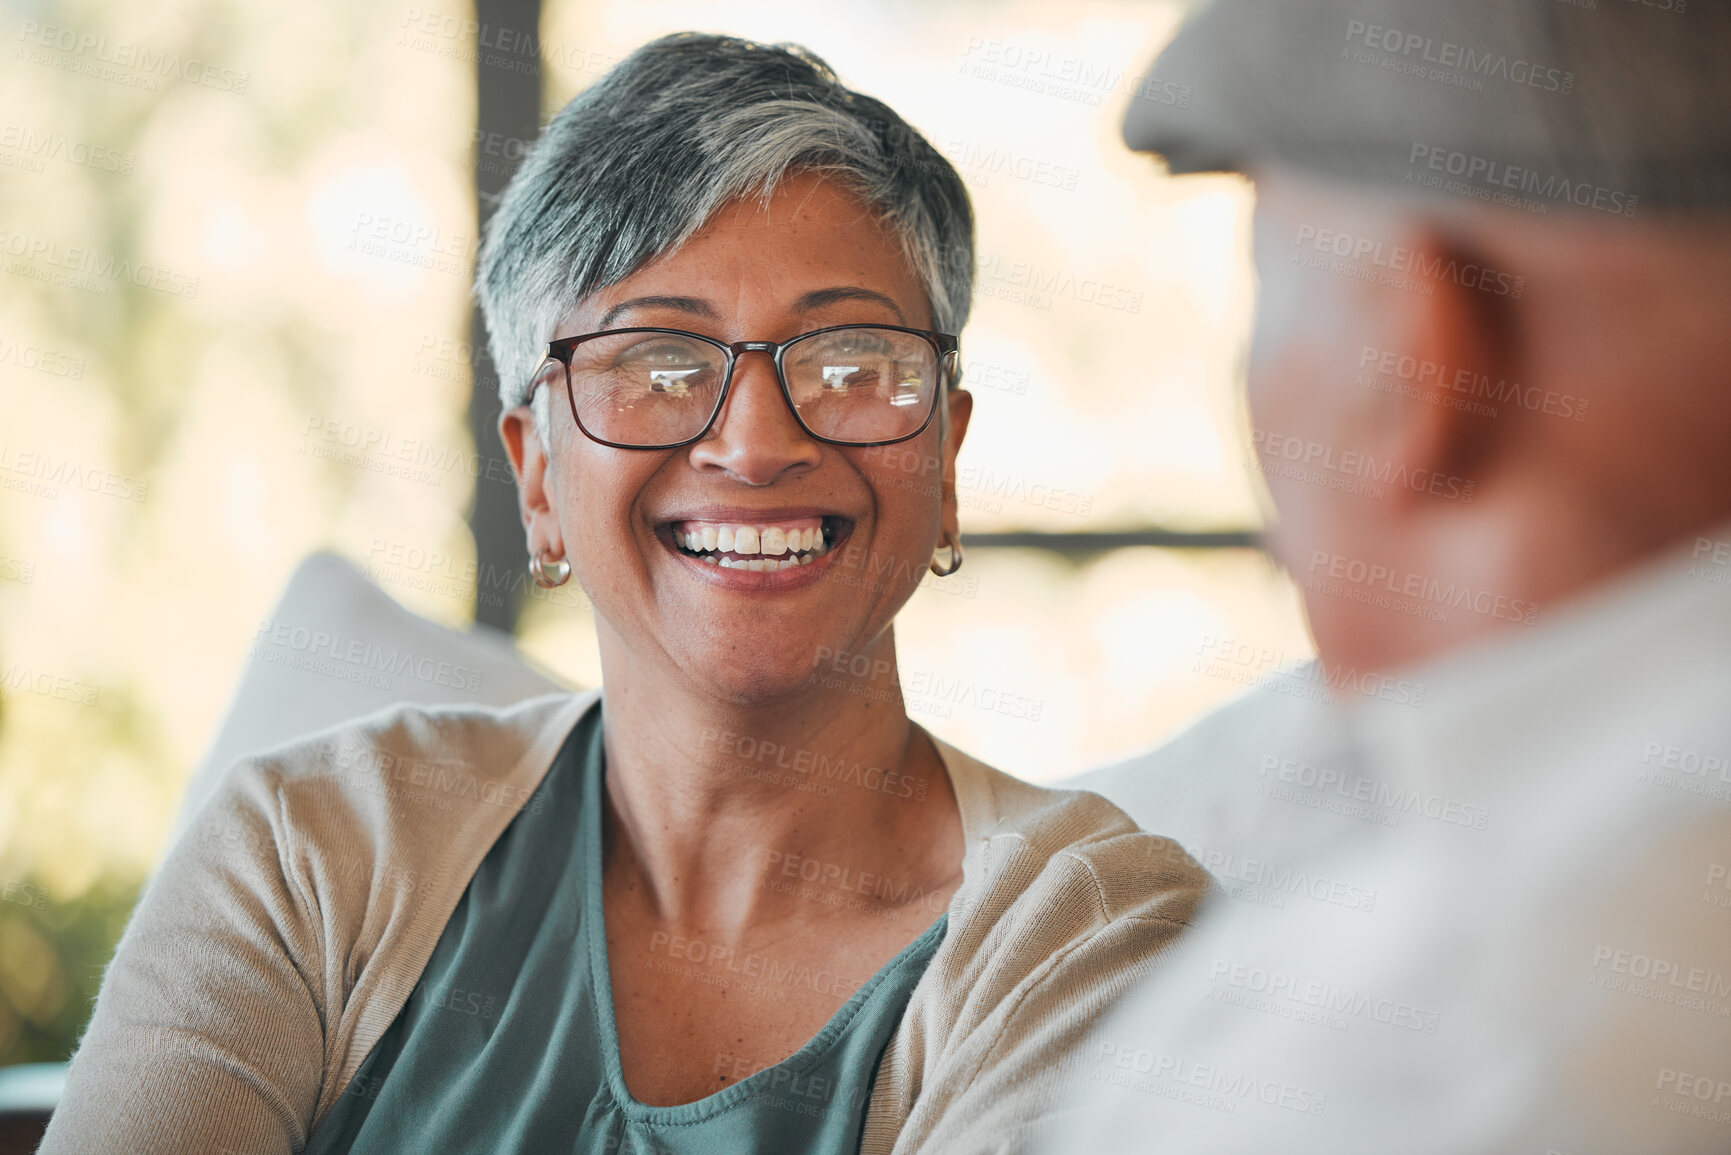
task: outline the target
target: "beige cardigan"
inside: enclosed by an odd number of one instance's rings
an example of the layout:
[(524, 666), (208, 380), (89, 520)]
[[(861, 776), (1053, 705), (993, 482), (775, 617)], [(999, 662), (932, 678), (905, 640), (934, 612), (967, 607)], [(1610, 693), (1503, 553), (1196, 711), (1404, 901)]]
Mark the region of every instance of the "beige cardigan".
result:
[[(41, 1151), (55, 1155), (182, 1153), (261, 1155), (299, 1151), (408, 998), (476, 867), (519, 808), (528, 805), (565, 736), (597, 695), (548, 695), (506, 709), (398, 707), (234, 766), (147, 888), (117, 948)], [(864, 1152), (995, 1152), (1018, 1149), (1066, 1105), (1085, 1032), (1190, 921), (1208, 877), (1169, 842), (1139, 832), (1120, 811), (1096, 795), (1026, 785), (939, 743), (960, 807), (966, 846), (963, 882), (949, 908), (949, 928), (886, 1051), (868, 1108)]]

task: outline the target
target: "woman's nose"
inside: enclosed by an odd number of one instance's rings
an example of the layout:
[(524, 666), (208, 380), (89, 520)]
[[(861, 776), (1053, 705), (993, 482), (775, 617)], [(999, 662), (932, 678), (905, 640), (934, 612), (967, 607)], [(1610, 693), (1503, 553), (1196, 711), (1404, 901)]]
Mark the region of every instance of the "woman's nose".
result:
[(709, 434), (690, 448), (692, 464), (700, 468), (722, 469), (748, 484), (767, 485), (787, 472), (817, 465), (823, 447), (808, 435), (796, 419), (780, 387), (771, 355), (754, 351), (740, 354), (734, 367), (732, 382), (723, 408)]

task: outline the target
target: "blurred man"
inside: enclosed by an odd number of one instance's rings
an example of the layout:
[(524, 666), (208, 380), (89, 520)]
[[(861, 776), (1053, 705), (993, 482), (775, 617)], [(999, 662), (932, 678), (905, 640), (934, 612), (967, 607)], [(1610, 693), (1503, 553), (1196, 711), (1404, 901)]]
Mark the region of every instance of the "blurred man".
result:
[(1130, 146), (1162, 155), (1174, 172), (1241, 171), (1256, 182), (1255, 255), (1261, 286), (1248, 383), (1252, 438), (1277, 516), (1268, 543), (1301, 587), (1320, 661), (1305, 677), (1339, 704), (1323, 717), (1258, 690), (1167, 754), (1090, 779), (1153, 827), (1186, 840), (1223, 883), (1213, 911), (1149, 986), (1127, 999), (1090, 1048), (1075, 1126), (1052, 1151), (1264, 1152), (1720, 1152), (1731, 1150), (1731, 67), (1731, 5), (1677, 0), (1216, 0), (1185, 26), (1139, 88), (1124, 128)]

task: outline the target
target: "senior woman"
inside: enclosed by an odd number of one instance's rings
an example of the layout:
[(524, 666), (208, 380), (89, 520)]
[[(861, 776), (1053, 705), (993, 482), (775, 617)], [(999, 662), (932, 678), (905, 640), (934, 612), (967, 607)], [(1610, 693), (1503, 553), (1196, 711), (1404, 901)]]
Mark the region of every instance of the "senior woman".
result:
[(507, 710), (399, 708), (235, 766), (149, 888), (117, 951), (44, 1149), (50, 1152), (706, 1152), (995, 1151), (1013, 1149), (1062, 1108), (1065, 1082), (1094, 1073), (1078, 1050), (1084, 1031), (1187, 922), (1206, 876), (1095, 795), (1037, 789), (990, 769), (911, 724), (898, 692), (892, 619), (929, 566), (942, 575), (961, 563), (952, 469), (972, 403), (954, 384), (972, 273), (971, 209), (955, 170), (885, 105), (845, 88), (807, 52), (685, 34), (647, 44), (559, 113), (499, 204), (482, 257), (480, 288), (507, 407), (500, 430), (517, 470), (533, 573), (546, 585), (577, 579), (595, 607), (604, 692), (546, 697)]

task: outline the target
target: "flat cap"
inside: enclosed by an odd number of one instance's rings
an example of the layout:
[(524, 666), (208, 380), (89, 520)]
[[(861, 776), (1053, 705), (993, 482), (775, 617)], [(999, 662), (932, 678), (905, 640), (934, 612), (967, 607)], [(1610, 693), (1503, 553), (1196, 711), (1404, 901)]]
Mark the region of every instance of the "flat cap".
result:
[(1172, 172), (1248, 171), (1270, 165), (1296, 169), (1340, 183), (1464, 197), (1542, 212), (1575, 211), (1618, 213), (1731, 209), (1731, 0), (1212, 0), (1192, 15), (1135, 89), (1122, 131), (1130, 148), (1162, 154)]

